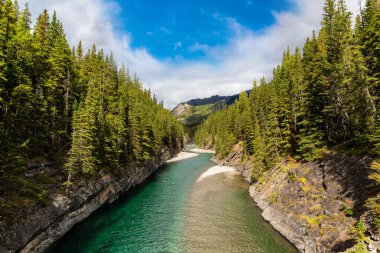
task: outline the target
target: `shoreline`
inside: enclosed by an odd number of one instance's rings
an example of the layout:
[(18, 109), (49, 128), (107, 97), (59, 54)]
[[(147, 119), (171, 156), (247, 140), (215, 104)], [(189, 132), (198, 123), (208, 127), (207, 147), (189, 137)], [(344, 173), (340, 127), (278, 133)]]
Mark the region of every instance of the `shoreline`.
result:
[(217, 153), (213, 150), (209, 150), (197, 148), (192, 149), (188, 150), (191, 152), (200, 153), (205, 153), (213, 154)]
[[(249, 194), (254, 203), (262, 212), (262, 216), (274, 229), (285, 237), (299, 252), (312, 253), (326, 251), (330, 252), (334, 247), (334, 252), (344, 252), (349, 245), (344, 244), (349, 238), (351, 228), (355, 223), (354, 218), (345, 216), (345, 212), (339, 209), (349, 198), (342, 199), (336, 198), (341, 194), (333, 191), (350, 180), (356, 182), (365, 180), (373, 158), (369, 156), (358, 156), (333, 153), (325, 156), (323, 160), (306, 163), (297, 163), (284, 159), (281, 164), (272, 168), (265, 173), (261, 182), (250, 182), (247, 176), (251, 174), (252, 164), (249, 160), (243, 161), (242, 147), (237, 146), (223, 159), (212, 159), (216, 164), (229, 166), (234, 168), (250, 183)], [(317, 222), (323, 226), (312, 227), (308, 219), (315, 217), (320, 217), (321, 210), (333, 214)], [(380, 250), (379, 241), (374, 233), (370, 230), (370, 241), (367, 245), (368, 249)], [(343, 184), (331, 176), (336, 174), (343, 175)], [(328, 189), (333, 189), (328, 196), (323, 190), (319, 192), (318, 190), (323, 188), (324, 183)], [(298, 180), (289, 180), (288, 170), (295, 174)], [(328, 233), (323, 233), (323, 228), (336, 227), (340, 230), (332, 230)], [(315, 198), (308, 198), (308, 189), (314, 193)], [(372, 184), (371, 189), (376, 189), (376, 185)], [(313, 211), (312, 207), (320, 207)], [(301, 177), (306, 183), (300, 182)], [(366, 215), (361, 215), (362, 220)], [(343, 221), (339, 217), (345, 217)], [(348, 194), (346, 189), (343, 193)], [(305, 190), (305, 186), (310, 187)]]
[(166, 161), (166, 163), (170, 163), (183, 160), (195, 157), (199, 155), (199, 154), (188, 152), (182, 152), (184, 151), (181, 152), (177, 154), (173, 157), (170, 159)]
[(197, 178), (196, 182), (199, 182), (206, 178), (217, 174), (225, 173), (239, 175), (241, 174), (233, 168), (233, 167), (216, 165), (210, 168), (203, 173)]
[(77, 224), (81, 222), (98, 210), (112, 203), (124, 194), (134, 187), (142, 183), (163, 165), (171, 157), (179, 151), (175, 149), (169, 148), (161, 154), (154, 157), (141, 166), (133, 166), (129, 165), (125, 167), (126, 173), (121, 178), (109, 173), (96, 180), (89, 181), (71, 190), (67, 193), (56, 193), (51, 196), (51, 201), (45, 206), (38, 208), (35, 212), (16, 224), (7, 233), (4, 240), (0, 245), (0, 252), (18, 252), (22, 253), (33, 252), (47, 252), (55, 242), (61, 238)]
[[(250, 185), (248, 190), (248, 194), (250, 198), (253, 202), (256, 207), (260, 209), (262, 218), (271, 225), (272, 228), (289, 242), (298, 252), (313, 253), (315, 252), (311, 251), (305, 251), (295, 242), (292, 239), (283, 229), (282, 225), (287, 226), (278, 221), (279, 224), (275, 224), (264, 212), (267, 211), (267, 205), (263, 204), (256, 195), (254, 195), (258, 193), (253, 190), (255, 186), (246, 176), (245, 169), (242, 164), (238, 165), (234, 164), (229, 165), (230, 161), (231, 163), (233, 159), (225, 161), (217, 159), (212, 159), (213, 162), (217, 164), (217, 165), (213, 167), (231, 168), (236, 175), (242, 176)], [(198, 182), (198, 178), (196, 182)]]

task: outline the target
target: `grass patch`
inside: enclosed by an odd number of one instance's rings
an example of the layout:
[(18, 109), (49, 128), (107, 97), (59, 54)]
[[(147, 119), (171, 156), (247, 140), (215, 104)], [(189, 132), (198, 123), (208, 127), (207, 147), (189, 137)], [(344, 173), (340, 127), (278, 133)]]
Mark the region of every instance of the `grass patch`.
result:
[(304, 174), (309, 174), (311, 170), (311, 168), (309, 167), (304, 167), (303, 170)]
[(206, 105), (196, 106), (192, 106), (186, 111), (185, 115), (184, 115), (180, 117), (184, 120), (184, 124), (190, 128), (198, 125), (206, 119), (210, 114), (215, 112), (216, 111), (215, 106), (215, 104), (208, 104)]
[(309, 181), (304, 177), (300, 177), (299, 179), (298, 177), (298, 181), (301, 183), (305, 184)]
[(283, 173), (288, 173), (289, 171), (289, 167), (283, 165), (279, 167), (279, 171)]
[(356, 242), (356, 245), (353, 247), (345, 251), (347, 253), (367, 253), (367, 243), (369, 243), (369, 240), (365, 235), (366, 228), (362, 222), (358, 221), (355, 225), (352, 230), (353, 230), (354, 238)]
[(300, 163), (299, 163), (294, 159), (291, 157), (287, 157), (288, 162), (287, 165), (289, 168), (290, 169), (294, 170), (300, 167), (301, 166)]
[(258, 178), (258, 181), (259, 185), (265, 184), (268, 180), (266, 177), (262, 176)]
[(288, 171), (288, 175), (287, 176), (288, 180), (295, 182), (296, 182), (297, 178), (296, 174), (294, 172)]
[(354, 216), (354, 211), (351, 209), (348, 208), (344, 210), (344, 212), (346, 215), (351, 217)]
[(322, 206), (319, 204), (317, 204), (309, 208), (310, 211), (319, 211), (323, 210)]
[(371, 213), (373, 217), (373, 224), (379, 232), (380, 230), (380, 193), (378, 196), (371, 198), (368, 199), (365, 204), (370, 210)]
[(309, 226), (310, 229), (314, 229), (319, 228), (319, 227), (321, 223), (325, 218), (327, 216), (323, 215), (313, 216), (301, 215), (301, 218), (307, 222)]
[(313, 188), (309, 185), (301, 185), (301, 189), (305, 194), (309, 193), (312, 189)]
[(279, 192), (273, 192), (269, 197), (269, 203), (272, 205), (276, 203), (277, 203), (279, 194)]

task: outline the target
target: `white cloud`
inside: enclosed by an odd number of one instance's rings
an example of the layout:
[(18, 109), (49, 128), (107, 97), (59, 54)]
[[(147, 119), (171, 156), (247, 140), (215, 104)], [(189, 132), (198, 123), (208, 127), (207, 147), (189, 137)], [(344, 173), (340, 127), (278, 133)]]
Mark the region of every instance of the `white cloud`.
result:
[[(292, 12), (273, 12), (276, 23), (256, 33), (238, 23), (235, 19), (222, 16), (218, 13), (213, 13), (214, 17), (224, 23), (230, 30), (232, 36), (226, 44), (212, 47), (208, 45), (195, 44), (187, 49), (192, 52), (201, 51), (207, 55), (208, 60), (191, 61), (178, 58), (166, 60), (159, 60), (154, 57), (144, 48), (131, 48), (132, 35), (125, 33), (120, 33), (117, 29), (117, 18), (121, 13), (121, 8), (116, 1), (96, 0), (62, 0), (58, 1), (44, 0), (29, 0), (30, 6), (35, 19), (44, 7), (51, 13), (56, 9), (58, 17), (63, 23), (69, 42), (74, 46), (81, 40), (88, 47), (95, 43), (98, 48), (104, 48), (106, 52), (113, 51), (116, 59), (120, 63), (125, 62), (132, 71), (136, 71), (145, 87), (152, 89), (159, 99), (163, 99), (167, 107), (173, 107), (179, 102), (199, 97), (205, 97), (213, 95), (231, 95), (250, 88), (254, 77), (258, 79), (263, 76), (270, 78), (273, 68), (280, 62), (283, 52), (287, 46), (291, 47), (302, 46), (306, 37), (310, 35), (313, 30), (318, 30), (322, 16), (323, 0), (290, 0), (296, 7)], [(347, 7), (356, 15), (359, 11), (358, 0), (347, 0)], [(167, 34), (171, 34), (167, 28), (161, 26), (160, 31)], [(176, 43), (174, 48), (177, 49), (183, 45)], [(19, 0), (21, 6), (25, 0)]]
[(164, 33), (169, 35), (171, 32), (165, 27), (160, 27), (160, 31)]
[(197, 43), (194, 44), (189, 47), (188, 48), (189, 52), (195, 52), (200, 51), (207, 54), (209, 52), (210, 46), (206, 44), (201, 44), (197, 42)]
[(182, 47), (182, 42), (178, 41), (180, 42), (176, 42), (174, 45), (174, 50), (172, 51), (175, 51), (180, 48)]

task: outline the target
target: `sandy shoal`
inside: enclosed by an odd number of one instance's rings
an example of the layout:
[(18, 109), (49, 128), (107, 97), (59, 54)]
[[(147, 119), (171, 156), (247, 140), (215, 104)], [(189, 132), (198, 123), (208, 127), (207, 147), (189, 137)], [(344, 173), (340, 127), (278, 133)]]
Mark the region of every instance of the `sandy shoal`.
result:
[(181, 152), (179, 153), (172, 158), (166, 161), (166, 163), (169, 163), (178, 161), (191, 158), (199, 155), (195, 153), (185, 152)]
[(208, 153), (215, 154), (215, 151), (211, 150), (199, 149), (200, 148), (195, 148), (190, 150), (191, 152), (200, 153)]
[(212, 167), (198, 177), (197, 182), (198, 182), (204, 179), (205, 178), (221, 173), (227, 173), (236, 174), (240, 174), (231, 167), (225, 166), (221, 166), (217, 165), (217, 166)]

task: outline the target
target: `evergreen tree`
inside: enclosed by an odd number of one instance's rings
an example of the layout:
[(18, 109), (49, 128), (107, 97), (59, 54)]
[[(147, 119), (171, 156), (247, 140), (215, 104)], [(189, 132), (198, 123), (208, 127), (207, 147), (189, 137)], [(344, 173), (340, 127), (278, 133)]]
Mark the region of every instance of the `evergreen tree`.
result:
[(370, 78), (369, 83), (370, 93), (378, 97), (380, 96), (379, 90), (380, 80), (380, 4), (378, 0), (367, 0), (365, 8), (362, 17), (362, 21), (359, 29), (358, 30), (358, 36), (360, 39), (360, 43), (362, 46), (362, 52), (365, 58), (369, 72), (368, 73)]
[(36, 157), (54, 162), (58, 166), (65, 161), (70, 183), (84, 176), (98, 176), (101, 171), (108, 170), (118, 172), (129, 163), (137, 162), (142, 163), (159, 155), (164, 149), (182, 145), (183, 128), (153, 95), (149, 90), (144, 90), (137, 77), (132, 80), (125, 67), (118, 68), (112, 54), (108, 56), (101, 50), (97, 50), (95, 45), (84, 54), (81, 41), (76, 49), (71, 50), (66, 39), (62, 25), (55, 12), (50, 20), (48, 12), (44, 10), (38, 17), (33, 30), (30, 26), (31, 20), (28, 4), (20, 13), (17, 1), (0, 0), (0, 156), (0, 193), (15, 189), (19, 189), (25, 186), (18, 183), (29, 179), (25, 178), (26, 162)]
[(258, 122), (256, 120), (254, 128), (254, 133), (255, 135), (253, 143), (255, 148), (255, 151), (253, 155), (253, 159), (252, 178), (257, 179), (255, 180), (259, 179), (262, 174), (265, 170), (266, 169), (265, 162), (265, 149), (263, 141), (261, 136), (260, 129)]
[[(264, 159), (258, 159), (268, 166), (273, 166), (280, 157), (293, 156), (306, 161), (320, 158), (327, 146), (343, 142), (360, 140), (365, 141), (370, 135), (374, 145), (378, 144), (375, 130), (380, 123), (375, 123), (375, 115), (378, 110), (377, 99), (378, 88), (375, 90), (373, 68), (376, 61), (376, 42), (363, 35), (364, 29), (368, 29), (376, 39), (377, 29), (373, 29), (378, 23), (375, 18), (378, 14), (378, 1), (368, 1), (363, 16), (363, 23), (359, 18), (353, 31), (351, 24), (351, 14), (347, 10), (345, 0), (326, 0), (325, 4), (321, 30), (318, 34), (314, 32), (312, 37), (307, 39), (302, 52), (298, 49), (292, 54), (289, 48), (284, 52), (282, 63), (274, 69), (272, 81), (267, 84), (262, 81), (259, 87), (255, 81), (249, 100), (249, 108), (247, 109), (245, 98), (241, 97), (235, 104), (211, 117), (198, 128), (196, 140), (204, 145), (215, 145), (219, 151), (223, 145), (220, 141), (215, 141), (220, 133), (219, 126), (227, 115), (232, 114), (231, 121), (232, 129), (225, 128), (223, 135), (232, 134), (236, 142), (243, 141), (245, 154), (262, 157), (262, 152), (256, 153), (256, 149), (261, 150), (260, 145), (264, 148)], [(223, 149), (223, 156), (228, 153)], [(251, 112), (247, 116), (245, 112)]]
[(69, 154), (68, 160), (66, 166), (68, 169), (69, 176), (68, 177), (70, 183), (73, 174), (78, 173), (91, 174), (95, 173), (96, 159), (94, 155), (94, 128), (95, 118), (92, 111), (91, 111), (90, 107), (85, 108), (83, 105), (79, 105), (79, 109), (74, 113), (73, 118), (73, 124), (72, 145)]
[(253, 154), (254, 150), (254, 146), (253, 142), (254, 136), (253, 128), (253, 124), (251, 116), (250, 106), (248, 96), (246, 92), (242, 92), (239, 97), (238, 104), (239, 110), (238, 114), (241, 118), (241, 127), (242, 137), (244, 141), (245, 149), (248, 155), (249, 155)]

